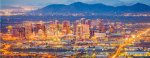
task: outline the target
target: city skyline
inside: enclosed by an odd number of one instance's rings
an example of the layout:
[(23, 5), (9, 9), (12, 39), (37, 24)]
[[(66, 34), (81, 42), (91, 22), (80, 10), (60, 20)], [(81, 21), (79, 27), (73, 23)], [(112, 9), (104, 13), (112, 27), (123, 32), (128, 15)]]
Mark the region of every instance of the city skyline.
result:
[(23, 21), (22, 23), (18, 23), (11, 25), (6, 26), (5, 31), (3, 27), (3, 32), (1, 33), (2, 37), (0, 40), (2, 41), (1, 44), (1, 48), (0, 50), (1, 54), (0, 56), (3, 58), (27, 58), (32, 57), (43, 58), (63, 58), (61, 57), (76, 58), (80, 57), (87, 58), (113, 58), (132, 57), (145, 57), (149, 58), (150, 56), (150, 50), (149, 46), (150, 42), (149, 35), (150, 32), (149, 23), (137, 23), (139, 24), (134, 23), (114, 22), (110, 22), (112, 21), (105, 22), (101, 19), (91, 20), (84, 18), (79, 19), (73, 22), (66, 20), (61, 21), (57, 20), (45, 21)]
[(0, 58), (150, 58), (150, 0), (0, 0), (0, 35)]

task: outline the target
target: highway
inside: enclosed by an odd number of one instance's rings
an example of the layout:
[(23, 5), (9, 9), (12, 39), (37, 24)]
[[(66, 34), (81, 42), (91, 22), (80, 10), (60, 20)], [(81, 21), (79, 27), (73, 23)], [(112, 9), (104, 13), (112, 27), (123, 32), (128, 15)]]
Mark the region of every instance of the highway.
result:
[(128, 40), (125, 40), (123, 44), (120, 44), (120, 45), (116, 51), (112, 56), (109, 57), (111, 58), (117, 58), (120, 54), (123, 48), (134, 41), (135, 40), (140, 40), (140, 38), (143, 34), (147, 34), (150, 30), (150, 29), (146, 29), (146, 30), (132, 37), (127, 39)]

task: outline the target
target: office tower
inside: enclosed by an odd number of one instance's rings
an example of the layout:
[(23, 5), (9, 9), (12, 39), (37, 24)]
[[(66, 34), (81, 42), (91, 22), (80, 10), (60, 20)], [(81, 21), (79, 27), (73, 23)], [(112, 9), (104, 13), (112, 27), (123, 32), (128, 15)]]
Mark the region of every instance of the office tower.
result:
[(83, 29), (84, 27), (82, 34), (83, 32), (83, 37), (85, 38), (89, 38), (90, 34), (90, 32), (89, 25), (85, 24), (82, 24)]
[(95, 29), (91, 27), (90, 30), (90, 37), (91, 39), (94, 35), (95, 31)]
[(38, 39), (42, 40), (46, 38), (46, 36), (43, 30), (41, 29), (39, 29), (37, 35), (38, 35)]
[(23, 21), (23, 25), (25, 29), (25, 36), (28, 40), (29, 38), (29, 36), (32, 35), (32, 22), (28, 21), (25, 21), (24, 23)]
[(77, 28), (78, 23), (79, 25), (79, 20), (76, 20), (73, 24), (73, 32), (74, 30), (73, 34), (76, 35), (76, 31), (78, 30), (76, 30)]
[(45, 22), (40, 22), (42, 21), (38, 22), (33, 25), (34, 26), (33, 29), (33, 33), (34, 31), (36, 35), (40, 29), (44, 32), (45, 36), (46, 34), (46, 29), (44, 23)]
[(90, 28), (91, 26), (91, 20), (87, 19), (89, 20), (85, 20), (85, 24), (89, 25)]
[(91, 20), (91, 27), (96, 28), (96, 27), (98, 24), (96, 20)]
[(19, 37), (19, 28), (13, 28), (12, 32), (13, 36), (18, 37)]
[(80, 21), (81, 24), (85, 24), (85, 18), (81, 18)]
[(25, 38), (25, 28), (24, 27), (20, 27), (19, 30), (19, 37)]
[(77, 25), (76, 30), (76, 37), (77, 35), (80, 39), (81, 38), (83, 30), (83, 28), (81, 24), (81, 23)]
[(104, 27), (104, 22), (103, 24), (102, 20), (98, 19), (100, 20), (97, 20), (98, 23), (97, 28), (99, 31), (100, 32), (102, 32)]
[(114, 26), (112, 25), (110, 25), (109, 28), (110, 33), (113, 33), (114, 31)]
[(76, 27), (76, 36), (77, 36), (81, 38), (89, 37), (90, 33), (89, 26), (90, 25), (84, 24), (79, 23)]
[(50, 23), (49, 28), (48, 32), (49, 30), (49, 35), (56, 35), (57, 30), (58, 32), (58, 26), (57, 28), (58, 24), (51, 24)]
[(25, 38), (25, 28), (23, 27), (17, 27), (13, 28), (13, 36), (23, 38), (21, 39)]
[(65, 34), (65, 35), (70, 33), (70, 21), (65, 20), (65, 21), (62, 22), (62, 26), (63, 24), (62, 29), (63, 34)]

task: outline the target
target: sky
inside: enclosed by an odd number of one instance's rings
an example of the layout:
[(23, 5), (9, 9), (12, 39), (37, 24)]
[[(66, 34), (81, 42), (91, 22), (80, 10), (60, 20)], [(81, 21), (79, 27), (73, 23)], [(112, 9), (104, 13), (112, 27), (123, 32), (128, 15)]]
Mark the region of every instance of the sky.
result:
[(141, 3), (145, 4), (150, 5), (150, 0), (0, 0), (1, 3), (0, 4), (2, 6), (19, 6), (20, 7), (25, 6), (29, 6), (42, 7), (52, 4), (66, 4), (66, 5), (76, 2), (80, 2), (92, 4), (97, 3), (102, 3), (108, 5), (114, 6), (127, 5), (131, 5), (137, 3)]

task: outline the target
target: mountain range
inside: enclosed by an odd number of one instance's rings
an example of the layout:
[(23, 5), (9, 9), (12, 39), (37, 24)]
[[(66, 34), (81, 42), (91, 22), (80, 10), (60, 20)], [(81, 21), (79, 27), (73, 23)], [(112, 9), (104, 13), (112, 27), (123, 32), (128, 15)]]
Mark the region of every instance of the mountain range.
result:
[(124, 5), (115, 7), (114, 6), (110, 6), (98, 3), (99, 4), (88, 4), (80, 2), (76, 2), (74, 3), (73, 3), (69, 5), (59, 4), (55, 4), (49, 5), (40, 9), (35, 10), (30, 12), (30, 13), (35, 14), (72, 14), (76, 13), (76, 14), (80, 13), (85, 14), (89, 14), (93, 13), (100, 14), (115, 14), (120, 13), (118, 14), (123, 13), (150, 13), (150, 6), (140, 3), (137, 3), (133, 5), (128, 6)]

